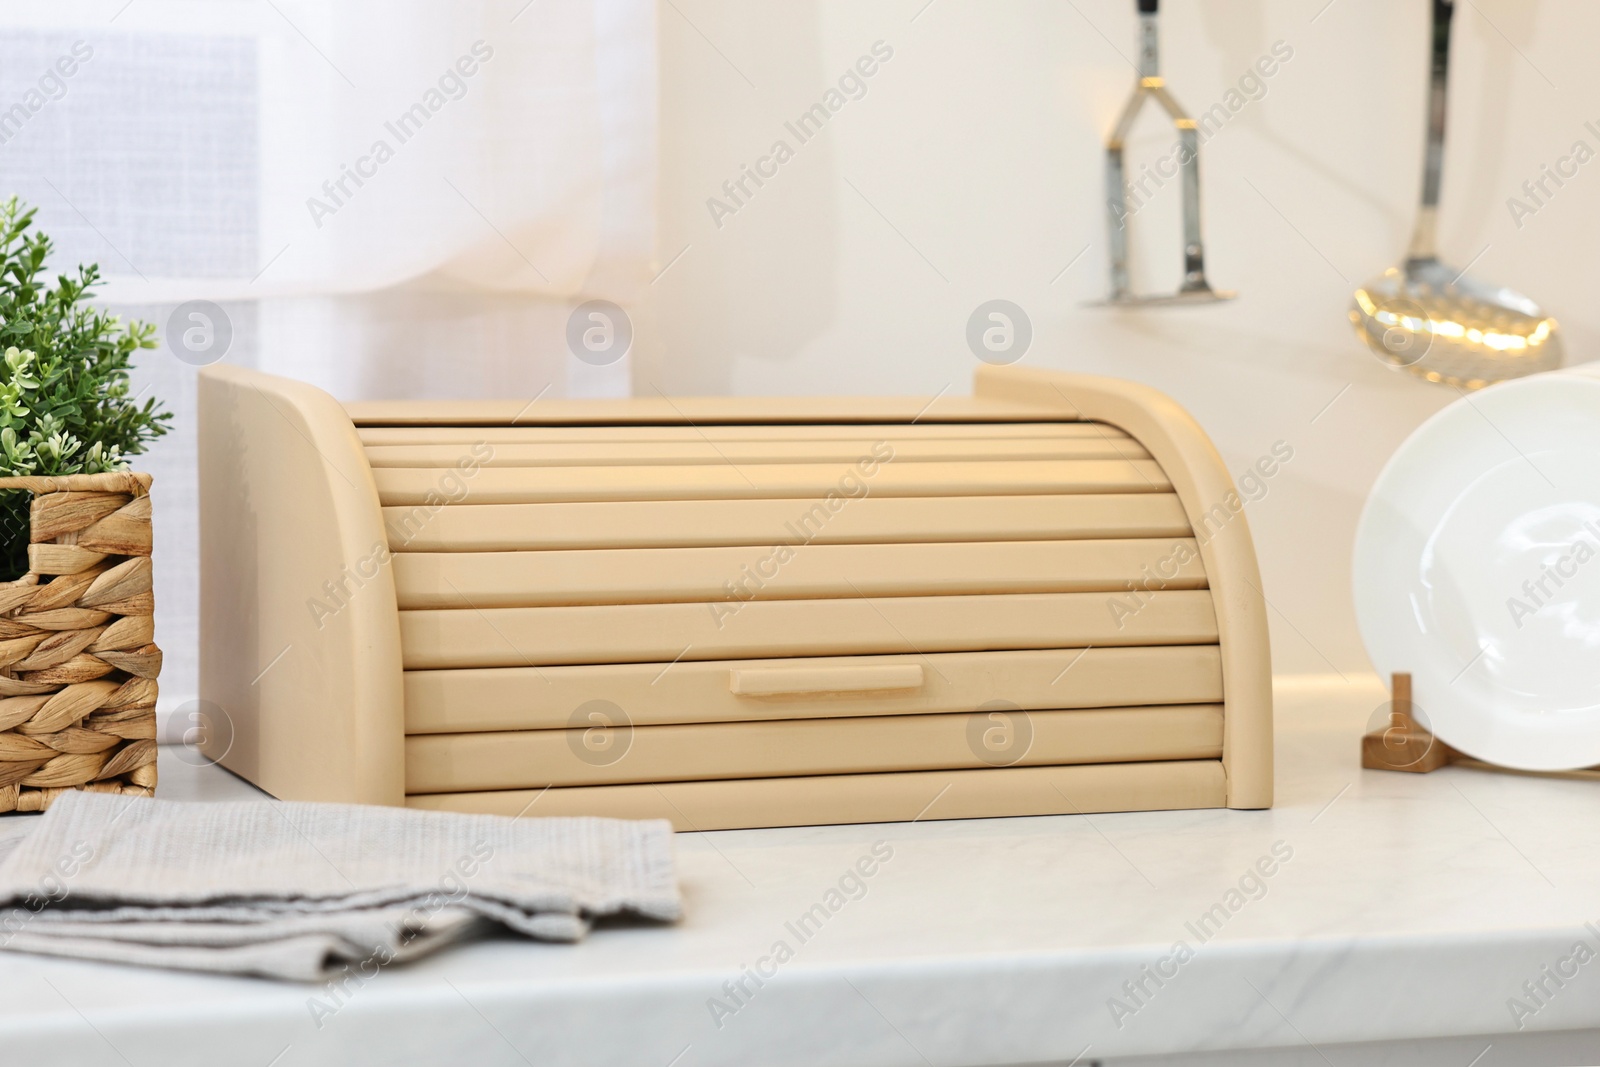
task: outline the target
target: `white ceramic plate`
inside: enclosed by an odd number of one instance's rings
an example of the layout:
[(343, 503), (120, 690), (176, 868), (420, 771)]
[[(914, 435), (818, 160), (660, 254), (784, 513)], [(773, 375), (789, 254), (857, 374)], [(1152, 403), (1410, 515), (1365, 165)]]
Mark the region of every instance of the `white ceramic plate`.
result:
[(1357, 621), (1369, 656), (1384, 677), (1401, 670), (1413, 674), (1414, 700), (1438, 738), (1471, 756), (1516, 769), (1553, 770), (1600, 765), (1600, 375), (1563, 371), (1502, 383), (1458, 401), (1433, 416), (1406, 440), (1380, 474), (1358, 525), (1352, 566)]

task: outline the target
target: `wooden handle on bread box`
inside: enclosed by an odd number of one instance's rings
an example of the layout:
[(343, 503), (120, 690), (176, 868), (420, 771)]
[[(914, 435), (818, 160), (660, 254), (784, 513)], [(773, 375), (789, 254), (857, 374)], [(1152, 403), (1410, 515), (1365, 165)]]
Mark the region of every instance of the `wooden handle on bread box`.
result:
[(743, 668), (730, 670), (730, 691), (736, 695), (753, 696), (772, 696), (877, 691), (921, 688), (924, 679), (922, 666), (915, 664), (828, 667), (791, 667)]

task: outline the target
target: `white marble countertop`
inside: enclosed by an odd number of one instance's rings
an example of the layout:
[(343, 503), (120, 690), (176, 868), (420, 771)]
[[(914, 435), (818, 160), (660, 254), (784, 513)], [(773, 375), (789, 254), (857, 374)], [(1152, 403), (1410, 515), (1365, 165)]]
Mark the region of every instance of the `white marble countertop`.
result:
[[(1423, 776), (1359, 770), (1356, 743), (1385, 693), (1373, 678), (1279, 680), (1277, 805), (1272, 811), (1147, 813), (687, 834), (677, 839), (688, 917), (676, 927), (605, 927), (577, 947), (492, 939), (388, 971), (335, 997), (320, 988), (0, 955), (0, 1044), (4, 1062), (275, 1067), (309, 1064), (582, 1064), (697, 1065), (1067, 1063), (1193, 1050), (1299, 1048), (1319, 1064), (1341, 1043), (1600, 1028), (1600, 961), (1563, 964), (1579, 940), (1600, 953), (1600, 829), (1600, 783), (1450, 769)], [(161, 766), (164, 798), (214, 800), (260, 794), (217, 768), (193, 768), (165, 749)], [(803, 942), (791, 926), (876, 847), (881, 862)], [(759, 988), (746, 977), (748, 995), (725, 990), (782, 941), (795, 950)], [(1577, 971), (1536, 1003), (1521, 987), (1548, 967)], [(1535, 1010), (1512, 1017), (1510, 997)]]

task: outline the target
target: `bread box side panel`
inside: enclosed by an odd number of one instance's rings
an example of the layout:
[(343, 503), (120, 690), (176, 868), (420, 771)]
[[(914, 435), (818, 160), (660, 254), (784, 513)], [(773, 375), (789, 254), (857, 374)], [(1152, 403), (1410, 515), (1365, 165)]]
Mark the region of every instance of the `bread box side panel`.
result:
[(206, 755), (282, 799), (401, 805), (404, 801), (403, 695), (399, 627), (386, 538), (372, 475), (349, 417), (332, 396), (303, 383), (219, 364), (201, 370), (198, 386), (201, 501), (201, 694), (214, 722), (201, 746)]

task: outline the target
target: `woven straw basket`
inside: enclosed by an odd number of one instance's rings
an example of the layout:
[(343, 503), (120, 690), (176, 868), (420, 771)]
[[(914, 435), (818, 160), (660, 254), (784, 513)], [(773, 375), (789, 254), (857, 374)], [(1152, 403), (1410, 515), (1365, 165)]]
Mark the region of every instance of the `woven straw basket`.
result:
[(89, 475), (0, 478), (0, 489), (31, 491), (29, 573), (15, 582), (0, 583), (0, 812), (42, 810), (68, 788), (151, 796), (156, 784), (155, 708), (161, 652), (153, 642), (150, 476), (139, 472)]

